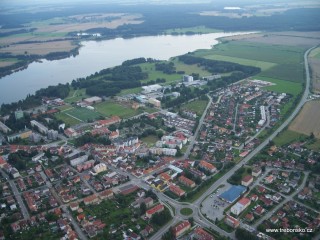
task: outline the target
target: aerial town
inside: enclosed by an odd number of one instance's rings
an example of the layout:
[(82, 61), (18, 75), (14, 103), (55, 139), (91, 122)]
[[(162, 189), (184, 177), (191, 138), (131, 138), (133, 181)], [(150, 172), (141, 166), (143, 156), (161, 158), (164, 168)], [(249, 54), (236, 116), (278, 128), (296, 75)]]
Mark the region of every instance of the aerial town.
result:
[[(250, 78), (195, 98), (188, 101), (204, 101), (205, 105), (201, 110), (188, 108), (188, 103), (175, 108), (163, 108), (161, 100), (167, 97), (178, 98), (185, 87), (201, 88), (220, 75), (194, 80), (192, 76), (184, 75), (181, 82), (170, 88), (156, 84), (143, 87), (142, 93), (118, 96), (111, 100), (133, 109), (148, 108), (153, 111), (144, 111), (135, 116), (124, 118), (115, 115), (72, 125), (65, 122), (59, 122), (58, 130), (54, 130), (55, 116), (71, 105), (63, 99), (45, 98), (41, 107), (26, 111), (18, 110), (11, 116), (2, 116), (0, 124), (2, 146), (0, 146), (0, 218), (2, 222), (0, 229), (0, 239), (21, 239), (36, 232), (54, 239), (161, 239), (177, 238), (182, 239), (233, 239), (236, 230), (243, 229), (262, 239), (275, 239), (279, 233), (265, 231), (277, 227), (284, 229), (306, 229), (314, 235), (319, 234), (320, 222), (319, 175), (314, 174), (312, 167), (320, 153), (305, 148), (301, 142), (294, 142), (286, 148), (278, 147), (271, 142), (267, 143), (258, 155), (251, 155), (263, 141), (256, 136), (272, 128), (283, 118), (280, 107), (290, 100), (291, 95), (266, 90), (273, 83)], [(97, 105), (109, 101), (96, 96), (78, 100), (74, 105), (78, 111), (94, 112)], [(14, 131), (6, 125), (7, 120), (26, 123)], [(292, 232), (287, 232), (288, 236), (294, 236)]]

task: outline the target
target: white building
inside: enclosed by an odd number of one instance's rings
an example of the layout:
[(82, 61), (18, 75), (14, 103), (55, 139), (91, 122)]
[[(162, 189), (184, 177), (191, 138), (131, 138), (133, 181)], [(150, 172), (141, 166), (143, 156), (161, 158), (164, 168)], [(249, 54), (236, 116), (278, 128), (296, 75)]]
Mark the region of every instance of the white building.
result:
[(70, 164), (71, 166), (75, 166), (88, 160), (88, 156), (86, 155), (79, 157), (72, 160), (70, 160)]
[(31, 120), (30, 122), (32, 127), (36, 127), (35, 126), (37, 127), (39, 132), (43, 134), (47, 134), (48, 132), (48, 128), (44, 126), (44, 125), (40, 123), (35, 120)]
[(143, 86), (142, 89), (144, 90), (141, 92), (145, 94), (158, 91), (162, 89), (162, 86), (158, 84), (153, 84), (155, 85)]
[(160, 108), (161, 106), (161, 101), (158, 100), (154, 98), (150, 98), (149, 97), (148, 102), (156, 107)]
[(0, 129), (2, 132), (6, 134), (7, 133), (11, 131), (11, 129), (5, 125), (5, 124), (0, 121)]
[(98, 174), (99, 173), (107, 170), (107, 168), (106, 164), (102, 163), (97, 164), (99, 165), (94, 166), (94, 168), (93, 168), (96, 174), (97, 173)]
[(193, 82), (194, 78), (193, 80), (193, 76), (187, 75), (183, 75), (183, 82)]
[(237, 216), (249, 206), (251, 202), (251, 200), (247, 198), (241, 198), (235, 205), (231, 207), (231, 212), (236, 215), (237, 215)]

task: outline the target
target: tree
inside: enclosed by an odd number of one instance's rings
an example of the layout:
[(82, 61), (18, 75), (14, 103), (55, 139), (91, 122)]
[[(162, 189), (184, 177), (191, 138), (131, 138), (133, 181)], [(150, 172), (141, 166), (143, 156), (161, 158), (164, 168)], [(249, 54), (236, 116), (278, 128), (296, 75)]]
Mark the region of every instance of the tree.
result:
[(142, 215), (146, 213), (147, 208), (145, 203), (143, 201), (140, 205), (140, 214)]

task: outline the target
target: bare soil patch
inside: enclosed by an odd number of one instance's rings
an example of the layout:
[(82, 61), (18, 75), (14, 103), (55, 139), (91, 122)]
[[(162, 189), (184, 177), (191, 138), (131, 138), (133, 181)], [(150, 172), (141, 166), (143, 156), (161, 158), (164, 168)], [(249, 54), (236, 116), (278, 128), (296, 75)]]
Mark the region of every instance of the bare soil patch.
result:
[(0, 69), (2, 67), (6, 67), (14, 64), (16, 62), (10, 61), (0, 61)]
[(319, 122), (320, 116), (320, 101), (310, 101), (312, 102), (307, 102), (304, 106), (302, 110), (299, 114), (290, 125), (288, 130), (290, 130), (304, 134), (309, 135), (312, 133), (314, 134), (316, 138), (320, 139), (320, 120)]
[(44, 55), (53, 52), (68, 52), (77, 47), (70, 42), (72, 41), (56, 41), (54, 42), (33, 43), (31, 44), (22, 44), (12, 45), (6, 48), (2, 48), (0, 49), (0, 53), (9, 52), (13, 55), (20, 55), (25, 54), (25, 50), (29, 54), (33, 54)]

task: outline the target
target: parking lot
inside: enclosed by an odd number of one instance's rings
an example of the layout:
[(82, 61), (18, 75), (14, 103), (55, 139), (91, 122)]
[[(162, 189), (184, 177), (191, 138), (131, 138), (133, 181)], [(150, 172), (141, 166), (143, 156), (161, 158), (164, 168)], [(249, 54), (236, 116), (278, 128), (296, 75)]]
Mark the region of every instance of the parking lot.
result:
[(219, 195), (220, 194), (230, 188), (231, 185), (227, 183), (226, 182), (225, 186), (219, 188), (214, 192), (207, 197), (202, 203), (202, 205), (201, 212), (207, 216), (210, 219), (214, 221), (215, 221), (217, 217), (220, 220), (224, 217), (223, 210), (229, 206), (229, 203), (223, 201), (218, 197)]

